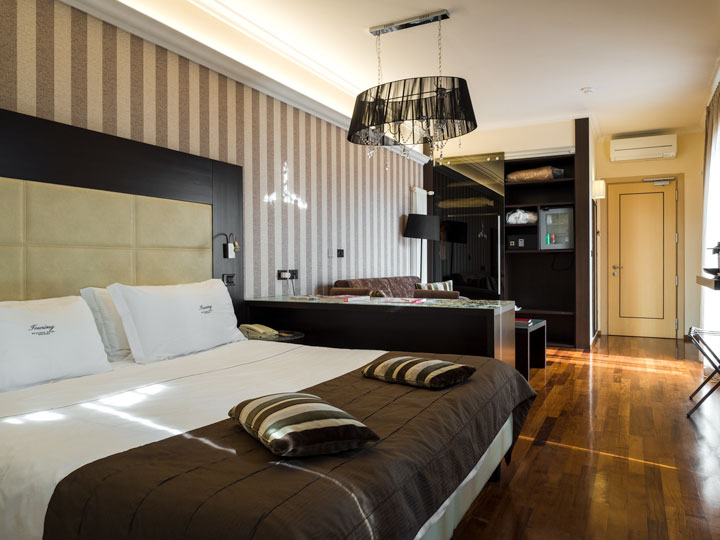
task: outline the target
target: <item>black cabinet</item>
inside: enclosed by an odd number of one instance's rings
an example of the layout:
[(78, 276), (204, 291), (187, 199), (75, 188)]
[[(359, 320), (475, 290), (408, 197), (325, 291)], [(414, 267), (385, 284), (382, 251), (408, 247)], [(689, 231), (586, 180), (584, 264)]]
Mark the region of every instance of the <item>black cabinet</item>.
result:
[(505, 175), (517, 171), (547, 166), (564, 169), (562, 177), (544, 181), (505, 182), (505, 202), (506, 214), (517, 208), (539, 213), (546, 208), (573, 208), (573, 226), (574, 240), (572, 248), (546, 250), (540, 249), (544, 240), (540, 232), (540, 221), (532, 225), (506, 225), (507, 236), (522, 235), (536, 238), (538, 249), (522, 249), (517, 245), (505, 248), (505, 298), (514, 300), (521, 309), (517, 317), (543, 319), (547, 321), (547, 339), (551, 344), (581, 348), (588, 348), (590, 344), (590, 228), (589, 211), (590, 205), (589, 136), (587, 119), (575, 120), (576, 145), (574, 154), (530, 158), (505, 161)]
[[(425, 165), (424, 188), (435, 192), (428, 202), (428, 212), (440, 215), (442, 225), (440, 242), (431, 242), (428, 255), (429, 277), (434, 281), (452, 279), (456, 290), (471, 298), (512, 300), (522, 308), (517, 317), (547, 320), (547, 339), (550, 344), (586, 349), (591, 343), (591, 250), (590, 145), (589, 118), (575, 119), (575, 151), (566, 154), (508, 160), (501, 154), (453, 157), (443, 166)], [(507, 213), (518, 208), (538, 213), (545, 208), (572, 208), (573, 240), (567, 249), (543, 249), (539, 223), (515, 225), (505, 223)], [(544, 180), (511, 183), (504, 181), (508, 173), (547, 166), (564, 170), (560, 177)]]

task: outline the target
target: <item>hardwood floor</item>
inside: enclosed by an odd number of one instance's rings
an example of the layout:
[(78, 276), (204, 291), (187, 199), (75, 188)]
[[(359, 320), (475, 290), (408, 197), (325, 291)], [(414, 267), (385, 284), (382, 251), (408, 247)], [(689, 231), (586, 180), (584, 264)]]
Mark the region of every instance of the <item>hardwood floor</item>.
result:
[(720, 390), (710, 397), (690, 419), (685, 417), (692, 404), (687, 397), (702, 380), (703, 368), (695, 348), (689, 343), (658, 339), (613, 337), (602, 338), (591, 352), (548, 348), (548, 364), (545, 370), (531, 370), (531, 385), (539, 392), (515, 449), (511, 466), (503, 466), (501, 482), (487, 484), (455, 532), (455, 540), (483, 538), (574, 539), (582, 538), (623, 539), (699, 539), (720, 538)]

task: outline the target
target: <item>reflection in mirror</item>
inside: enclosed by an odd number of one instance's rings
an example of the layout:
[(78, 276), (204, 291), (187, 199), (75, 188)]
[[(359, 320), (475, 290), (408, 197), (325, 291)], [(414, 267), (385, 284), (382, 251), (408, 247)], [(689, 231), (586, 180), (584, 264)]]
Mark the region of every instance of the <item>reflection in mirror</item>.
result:
[(479, 154), (453, 157), (444, 162), (443, 165), (465, 177), (469, 180), (486, 188), (504, 197), (504, 153), (492, 153), (490, 154)]
[(433, 167), (432, 189), (435, 193), (433, 200), (433, 214), (440, 216), (441, 226), (440, 240), (431, 246), (432, 281), (453, 281), (453, 289), (459, 291), (460, 295), (472, 299), (497, 299), (501, 296), (503, 265), (503, 249), (502, 234), (504, 206), (504, 154), (488, 154), (448, 158), (444, 165)]

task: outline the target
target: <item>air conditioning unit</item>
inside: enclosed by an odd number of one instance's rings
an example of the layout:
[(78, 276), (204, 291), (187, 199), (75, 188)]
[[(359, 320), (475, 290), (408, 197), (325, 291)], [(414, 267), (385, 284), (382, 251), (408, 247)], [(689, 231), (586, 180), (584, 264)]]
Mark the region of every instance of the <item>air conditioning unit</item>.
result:
[(610, 140), (610, 158), (612, 162), (638, 160), (667, 159), (675, 158), (677, 154), (677, 134), (669, 134), (667, 135), (661, 135), (616, 139)]

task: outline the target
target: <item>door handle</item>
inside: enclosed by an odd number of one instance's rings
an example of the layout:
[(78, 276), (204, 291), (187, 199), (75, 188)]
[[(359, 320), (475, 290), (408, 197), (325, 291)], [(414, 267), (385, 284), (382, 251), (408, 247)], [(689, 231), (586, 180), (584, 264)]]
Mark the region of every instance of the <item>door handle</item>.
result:
[(624, 267), (621, 265), (613, 265), (612, 268), (615, 269), (621, 269)]

